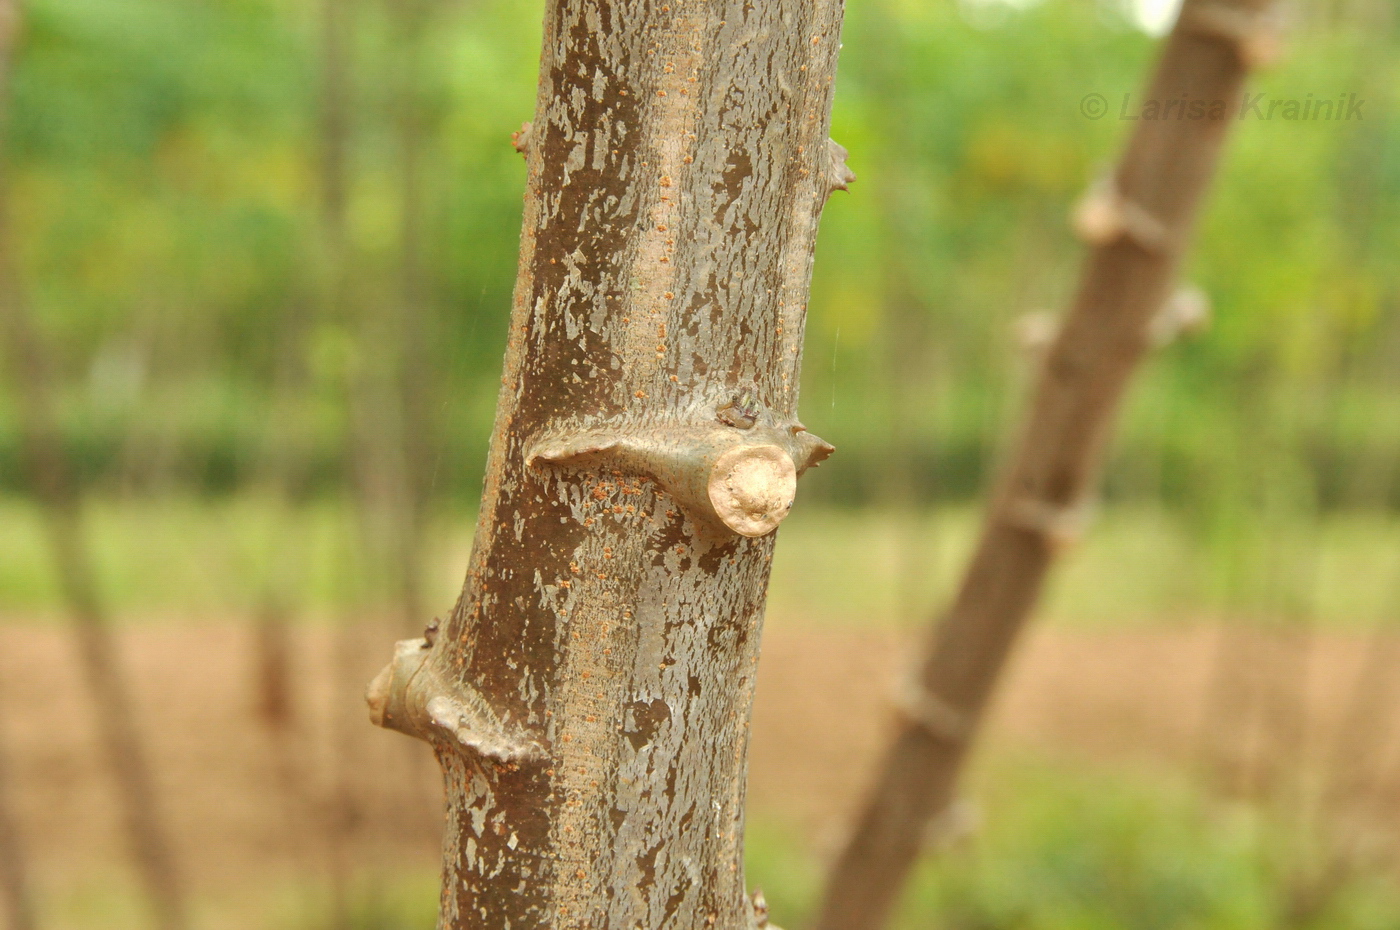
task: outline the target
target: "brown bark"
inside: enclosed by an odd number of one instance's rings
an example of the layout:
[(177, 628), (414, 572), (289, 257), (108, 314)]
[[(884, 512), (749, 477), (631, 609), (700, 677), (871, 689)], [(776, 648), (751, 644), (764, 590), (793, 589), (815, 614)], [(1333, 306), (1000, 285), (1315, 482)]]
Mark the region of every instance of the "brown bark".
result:
[(802, 337), (818, 215), (831, 190), (848, 182), (843, 152), (827, 139), (841, 2), (549, 0), (535, 121), (516, 141), (526, 154), (529, 176), (520, 262), (504, 375), (474, 550), (462, 596), (441, 629), (400, 645), (395, 661), (370, 688), (376, 722), (430, 739), (446, 774), (448, 805), (440, 928), (739, 929), (760, 923), (743, 890), (742, 819), (748, 725), (774, 529), (791, 504), (797, 474), (830, 451), (795, 420)]
[[(103, 609), (81, 525), (81, 501), (63, 453), (51, 391), (45, 354), (31, 323), (15, 269), (7, 216), (8, 184), (0, 174), (0, 320), (19, 408), (22, 451), (34, 490), (43, 505), (60, 586), (74, 621), (81, 664), (97, 717), (97, 731), (121, 794), (129, 840), (158, 926), (162, 930), (182, 930), (187, 924), (184, 894), (158, 808), (155, 789), (106, 616)], [(0, 82), (5, 111), (19, 11), (13, 0), (5, 0), (0, 6)]]
[(1091, 244), (1077, 296), (1043, 364), (1027, 422), (992, 499), (979, 543), (953, 604), (933, 634), (929, 649), (901, 702), (900, 722), (849, 840), (832, 867), (816, 927), (822, 930), (875, 930), (888, 922), (930, 825), (948, 806), (960, 771), (1006, 659), (1035, 603), (1060, 544), (1080, 530), (1114, 417), (1134, 370), (1171, 320), (1163, 315), (1197, 211), (1242, 98), (1247, 69), (1271, 49), (1274, 37), (1266, 0), (1187, 0), (1144, 99), (1225, 101), (1221, 118), (1140, 120), (1117, 171), (1081, 206), (1077, 226)]

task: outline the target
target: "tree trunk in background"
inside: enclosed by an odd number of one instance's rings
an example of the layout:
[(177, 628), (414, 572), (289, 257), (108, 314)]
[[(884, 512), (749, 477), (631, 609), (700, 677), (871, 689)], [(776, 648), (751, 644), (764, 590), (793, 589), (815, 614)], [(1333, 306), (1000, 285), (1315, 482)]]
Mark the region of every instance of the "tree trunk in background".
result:
[(132, 849), (160, 930), (180, 930), (187, 926), (183, 891), (159, 812), (155, 789), (107, 617), (100, 603), (90, 555), (81, 526), (81, 502), (64, 458), (41, 347), (21, 304), (8, 246), (0, 232), (0, 295), (5, 335), (19, 401), (22, 451), (33, 488), (43, 506), (60, 586), (74, 622), (80, 661), (96, 712), (98, 736), (117, 781)]
[(399, 287), (396, 326), (400, 347), (395, 380), (401, 450), (395, 460), (402, 472), (395, 476), (402, 506), (394, 516), (397, 528), (393, 535), (395, 572), (400, 607), (407, 629), (422, 621), (424, 542), (423, 536), (431, 471), (431, 429), (433, 406), (427, 352), (430, 312), (429, 289), (425, 267), (424, 234), (427, 221), (424, 168), (429, 116), (424, 105), (424, 41), (434, 3), (430, 0), (391, 0), (398, 42), (394, 74), (396, 86), (392, 102), (398, 136), (400, 204)]
[[(117, 781), (133, 853), (159, 930), (183, 930), (187, 925), (184, 893), (158, 809), (155, 789), (106, 616), (100, 602), (91, 559), (81, 527), (81, 500), (64, 456), (45, 353), (32, 324), (17, 275), (6, 212), (9, 204), (7, 177), (0, 172), (0, 320), (17, 401), (22, 452), (34, 491), (43, 505), (59, 583), (74, 620), (80, 661), (97, 715), (97, 732)], [(0, 118), (8, 113), (8, 89), (20, 12), (15, 0), (0, 0)]]
[[(328, 321), (344, 324), (346, 332), (354, 332), (358, 320), (353, 305), (352, 260), (348, 221), (352, 119), (352, 55), (356, 0), (321, 0), (321, 69), (320, 150), (321, 238), (324, 281), (324, 315)], [(352, 923), (350, 899), (361, 807), (353, 777), (356, 770), (355, 735), (350, 728), (350, 718), (333, 703), (326, 734), (329, 744), (329, 781), (319, 809), (329, 888), (329, 930), (349, 930)], [(349, 372), (344, 386), (352, 416), (352, 434), (348, 456), (361, 493), (361, 508), (368, 512), (366, 449), (362, 376), (357, 372)], [(353, 631), (343, 622), (332, 632), (330, 665), (333, 694), (338, 696), (353, 688), (358, 655)]]
[(674, 0), (668, 5), (622, 0), (549, 0), (535, 122), (516, 138), (529, 163), (522, 247), (503, 382), (471, 564), (462, 595), (443, 627), (403, 644), (368, 693), (375, 721), (432, 741), (445, 773), (448, 801), (440, 927), (450, 930), (546, 927), (738, 930), (765, 922), (743, 893), (742, 830), (748, 726), (775, 527), (791, 504), (798, 474), (831, 451), (796, 421), (802, 337), (818, 215), (831, 190), (848, 183), (843, 154), (827, 137), (842, 8), (840, 0)]
[(35, 930), (36, 921), (28, 873), (27, 856), (17, 820), (12, 807), (13, 790), (8, 749), (3, 740), (0, 740), (0, 886), (3, 886), (4, 906), (9, 930)]
[(423, 102), (422, 59), (432, 0), (386, 0), (395, 40), (387, 101), (396, 144), (399, 218), (396, 291), (375, 305), (363, 307), (359, 337), (374, 350), (364, 352), (354, 391), (357, 426), (357, 470), (367, 553), (377, 570), (375, 580), (390, 593), (402, 628), (406, 632), (422, 622), (423, 533), (430, 468), (432, 405), (429, 370), (425, 360), (428, 334), (429, 297), (424, 260), (425, 197), (424, 168), (427, 115)]
[(296, 502), (305, 495), (311, 450), (301, 444), (308, 431), (298, 403), (308, 392), (306, 363), (310, 320), (303, 310), (287, 308), (280, 313), (268, 333), (276, 359), (253, 481), (253, 497), (271, 506), (268, 531), (262, 544), (265, 558), (254, 624), (253, 702), (256, 716), (276, 744), (282, 782), (289, 785), (294, 741), (288, 738), (296, 723), (294, 653), (290, 625), (298, 610), (296, 582), (307, 570), (300, 558), (305, 547), (294, 531)]
[(1199, 203), (1214, 170), (1222, 144), (1240, 104), (1247, 70), (1269, 52), (1276, 39), (1266, 0), (1188, 0), (1143, 101), (1204, 100), (1223, 108), (1216, 118), (1145, 120), (1137, 122), (1124, 159), (1108, 183), (1097, 188), (1080, 208), (1076, 226), (1092, 246), (1076, 298), (1044, 363), (1026, 425), (992, 500), (980, 541), (952, 607), (934, 632), (929, 651), (901, 702), (901, 721), (850, 839), (832, 867), (817, 926), (821, 930), (873, 930), (887, 924), (931, 823), (947, 810), (961, 768), (1012, 645), (1034, 605), (1060, 543), (1076, 533), (1088, 507), (1114, 416), (1131, 377), (1147, 350), (1173, 323), (1164, 312)]

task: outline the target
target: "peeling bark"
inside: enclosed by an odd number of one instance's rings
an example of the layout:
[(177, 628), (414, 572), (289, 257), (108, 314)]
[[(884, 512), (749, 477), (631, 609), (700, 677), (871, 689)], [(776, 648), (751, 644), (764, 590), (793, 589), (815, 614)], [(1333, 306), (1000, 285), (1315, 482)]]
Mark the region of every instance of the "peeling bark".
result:
[(377, 721), (431, 740), (446, 775), (448, 802), (440, 928), (740, 929), (761, 923), (743, 888), (742, 829), (747, 738), (773, 534), (791, 501), (788, 479), (830, 450), (796, 422), (803, 327), (818, 218), (828, 195), (851, 178), (827, 138), (842, 2), (552, 0), (548, 5), (536, 114), (514, 141), (529, 165), (520, 264), (503, 379), (474, 551), (462, 596), (442, 628), (405, 644), (369, 694)]
[(1132, 376), (1151, 347), (1202, 320), (1206, 309), (1198, 297), (1170, 299), (1184, 248), (1242, 95), (1247, 71), (1274, 53), (1278, 31), (1268, 0), (1187, 0), (1147, 93), (1147, 99), (1226, 101), (1221, 118), (1141, 121), (1116, 172), (1087, 195), (1075, 217), (1075, 228), (1091, 247), (1076, 299), (1048, 349), (1025, 428), (991, 502), (978, 546), (951, 608), (934, 631), (927, 655), (898, 701), (900, 721), (851, 836), (833, 866), (816, 926), (821, 930), (875, 930), (887, 924), (930, 825), (948, 808), (958, 777), (1008, 655), (1033, 608), (1056, 554), (1081, 534), (1092, 510), (1091, 498), (1117, 409)]

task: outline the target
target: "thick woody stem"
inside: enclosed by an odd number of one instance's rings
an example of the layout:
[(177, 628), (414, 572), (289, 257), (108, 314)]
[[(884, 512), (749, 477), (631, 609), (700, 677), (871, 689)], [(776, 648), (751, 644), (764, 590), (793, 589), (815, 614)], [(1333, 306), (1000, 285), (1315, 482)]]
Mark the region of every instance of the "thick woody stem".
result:
[(792, 505), (797, 475), (831, 451), (796, 421), (802, 342), (816, 232), (822, 206), (852, 178), (828, 131), (842, 8), (840, 0), (548, 0), (537, 109), (514, 141), (526, 159), (528, 187), (506, 361), (470, 568), (459, 602), (434, 635), (403, 644), (368, 696), (377, 721), (433, 742), (444, 770), (448, 805), (440, 925), (443, 930), (754, 930), (764, 919), (743, 885), (743, 807), (748, 729), (775, 528)]
[(394, 658), (369, 685), (366, 696), (371, 722), (376, 725), (461, 751), (501, 762), (517, 762), (542, 757), (541, 749), (522, 734), (509, 733), (478, 692), (459, 683), (447, 680), (428, 663), (431, 646), (426, 638), (399, 641), (396, 645)]

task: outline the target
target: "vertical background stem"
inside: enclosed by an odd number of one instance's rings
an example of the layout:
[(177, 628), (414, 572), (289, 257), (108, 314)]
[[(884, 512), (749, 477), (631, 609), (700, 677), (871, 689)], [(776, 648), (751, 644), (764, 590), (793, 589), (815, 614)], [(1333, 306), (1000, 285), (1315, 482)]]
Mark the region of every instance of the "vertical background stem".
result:
[(952, 606), (935, 629), (896, 736), (879, 767), (852, 834), (830, 872), (817, 925), (820, 930), (874, 930), (887, 924), (930, 825), (948, 806), (969, 749), (1014, 643), (1037, 601), (1060, 536), (1084, 516), (1119, 403), (1151, 342), (1151, 326), (1170, 294), (1198, 206), (1211, 177), (1247, 76), (1242, 44), (1186, 26), (1197, 14), (1225, 8), (1248, 19), (1266, 8), (1263, 0), (1187, 0), (1179, 25), (1168, 39), (1145, 100), (1223, 100), (1227, 110), (1219, 119), (1140, 121), (1111, 182), (1112, 199), (1101, 205), (1119, 214), (1141, 212), (1151, 221), (1132, 234), (1106, 236), (1088, 255), (1076, 298), (1043, 365), (1027, 421), (991, 503), (977, 548)]

